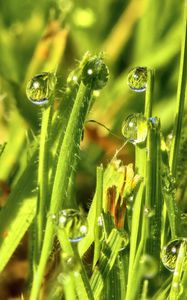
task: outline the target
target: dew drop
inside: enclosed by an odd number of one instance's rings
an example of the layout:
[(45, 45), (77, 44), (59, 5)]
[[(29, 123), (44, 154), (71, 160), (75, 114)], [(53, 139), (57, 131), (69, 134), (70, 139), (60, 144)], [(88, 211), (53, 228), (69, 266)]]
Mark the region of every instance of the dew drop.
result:
[(172, 150), (171, 149), (171, 147), (173, 139), (173, 133), (172, 132), (166, 136), (166, 146), (168, 151)]
[(150, 218), (154, 216), (155, 214), (155, 210), (154, 209), (150, 209), (147, 207), (145, 207), (144, 210), (144, 215), (148, 218)]
[(57, 218), (56, 214), (54, 214), (50, 215), (50, 216), (53, 223), (56, 223)]
[(103, 227), (104, 225), (104, 223), (102, 215), (101, 214), (98, 218), (98, 226)]
[(170, 194), (175, 192), (176, 186), (176, 181), (175, 177), (173, 177), (170, 173), (168, 176), (167, 174), (165, 178), (164, 179), (164, 184), (163, 188), (164, 192), (169, 193), (170, 193)]
[(71, 279), (70, 280), (70, 276), (67, 276), (67, 273), (65, 276), (65, 274), (61, 272), (57, 277), (57, 281), (59, 285), (65, 285), (69, 283)]
[(132, 68), (129, 72), (127, 80), (128, 81), (128, 85), (130, 88), (131, 89), (136, 92), (142, 92), (146, 90), (147, 82), (147, 68), (145, 67), (134, 67), (136, 68)]
[(174, 240), (173, 240), (169, 242), (166, 246), (163, 247), (161, 255), (161, 259), (163, 264), (169, 271), (174, 272), (176, 264), (177, 258), (182, 241), (183, 242), (187, 243), (187, 239), (185, 238), (179, 238)]
[(132, 208), (134, 203), (134, 195), (132, 194), (128, 196), (126, 200), (126, 207), (129, 211), (133, 209)]
[(33, 77), (28, 83), (26, 89), (26, 93), (29, 100), (33, 103), (39, 105), (43, 105), (48, 103), (54, 91), (55, 85), (57, 80), (55, 75), (53, 74), (55, 73), (44, 72), (40, 74)]
[(157, 274), (158, 270), (158, 266), (157, 262), (154, 257), (151, 256), (147, 254), (145, 254), (141, 257), (140, 262), (140, 263), (144, 277), (148, 279), (151, 279), (152, 278)]
[(58, 216), (58, 227), (59, 229), (63, 229), (65, 230), (68, 237), (71, 242), (77, 242), (83, 239), (86, 235), (88, 231), (88, 225), (86, 217), (78, 210), (74, 209), (65, 209), (61, 211)]
[(105, 86), (108, 80), (109, 72), (108, 68), (100, 57), (93, 57), (87, 62), (83, 68), (82, 73), (82, 80), (84, 84), (85, 85), (89, 85), (91, 86), (93, 90), (99, 90)]
[(129, 242), (129, 237), (128, 233), (124, 230), (120, 231), (120, 234), (122, 238), (122, 242), (121, 247), (119, 251), (122, 251), (123, 250), (128, 246)]
[(79, 78), (80, 76), (80, 72), (78, 68), (74, 70), (69, 74), (69, 75), (67, 79), (67, 85), (69, 89), (70, 87), (70, 89), (75, 86), (79, 86), (79, 82), (80, 82)]
[(136, 113), (128, 116), (124, 121), (122, 127), (122, 133), (125, 138), (130, 142), (136, 145), (137, 144), (142, 143), (146, 140), (148, 129), (147, 123), (147, 119), (142, 115), (144, 114)]
[(150, 117), (148, 120), (150, 125), (151, 125), (152, 128), (157, 128), (159, 125), (159, 119), (156, 117)]
[(128, 197), (127, 201), (130, 203), (132, 203), (134, 200), (134, 196), (132, 195)]
[(63, 253), (62, 256), (62, 264), (63, 272), (64, 274), (68, 274), (72, 272), (79, 272), (81, 268), (79, 261), (77, 260), (75, 256), (72, 256), (65, 253)]

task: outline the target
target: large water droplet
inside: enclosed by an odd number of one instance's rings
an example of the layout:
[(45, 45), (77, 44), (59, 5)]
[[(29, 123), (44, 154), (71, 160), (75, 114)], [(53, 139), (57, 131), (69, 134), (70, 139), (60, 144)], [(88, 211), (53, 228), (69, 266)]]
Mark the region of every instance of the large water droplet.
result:
[(58, 228), (61, 228), (65, 230), (67, 235), (67, 236), (71, 242), (77, 242), (83, 239), (87, 233), (88, 229), (88, 225), (86, 217), (78, 210), (74, 209), (65, 209), (61, 211), (58, 216)]
[(85, 65), (82, 72), (82, 80), (84, 84), (85, 85), (89, 85), (91, 86), (93, 90), (98, 90), (104, 87), (106, 84), (108, 80), (109, 72), (108, 68), (101, 58), (97, 57), (93, 57), (95, 58), (90, 59)]
[(52, 73), (46, 72), (44, 72), (40, 74), (33, 77), (28, 83), (26, 89), (26, 93), (29, 100), (33, 103), (39, 105), (43, 105), (48, 103), (54, 91), (55, 86), (57, 79), (56, 81), (56, 76)]
[(147, 82), (147, 68), (145, 67), (135, 67), (129, 71), (128, 78), (128, 84), (130, 88), (131, 89), (136, 92), (142, 92), (146, 90)]
[(158, 270), (158, 266), (157, 262), (154, 257), (151, 256), (147, 254), (145, 254), (141, 257), (140, 262), (140, 263), (142, 270), (142, 272), (144, 277), (149, 279), (154, 277), (157, 274)]
[(122, 127), (122, 133), (125, 138), (130, 142), (134, 144), (138, 144), (144, 142), (146, 139), (148, 130), (147, 119), (142, 115), (144, 114), (136, 113), (128, 116), (124, 121)]
[(163, 264), (169, 271), (173, 272), (175, 269), (177, 258), (182, 241), (183, 242), (187, 243), (187, 238), (180, 238), (173, 240), (169, 242), (165, 247), (164, 245), (161, 255), (161, 259)]

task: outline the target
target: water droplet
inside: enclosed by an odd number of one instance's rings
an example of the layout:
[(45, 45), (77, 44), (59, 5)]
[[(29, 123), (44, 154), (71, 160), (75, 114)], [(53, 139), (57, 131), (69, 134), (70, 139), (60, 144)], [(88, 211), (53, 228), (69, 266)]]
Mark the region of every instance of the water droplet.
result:
[(140, 262), (142, 270), (144, 277), (149, 279), (154, 277), (157, 273), (158, 271), (158, 266), (157, 262), (154, 257), (151, 256), (147, 254), (146, 254), (141, 257)]
[(56, 214), (54, 214), (50, 215), (50, 216), (53, 223), (56, 223), (57, 218)]
[(123, 123), (122, 128), (122, 133), (125, 138), (130, 142), (134, 144), (137, 144), (142, 143), (146, 140), (148, 128), (147, 124), (147, 120), (143, 115), (139, 113), (135, 113), (128, 116)]
[(136, 67), (132, 69), (131, 69), (128, 75), (128, 84), (130, 88), (131, 89), (136, 92), (142, 92), (146, 90), (147, 82), (147, 68), (145, 67)]
[(167, 135), (166, 140), (166, 146), (168, 151), (170, 151), (173, 139), (173, 133), (171, 133)]
[(69, 275), (68, 277), (66, 273), (66, 276), (64, 273), (60, 273), (57, 277), (57, 280), (58, 284), (63, 285), (65, 285), (69, 283), (71, 279)]
[(144, 209), (144, 215), (149, 218), (153, 217), (155, 214), (155, 210), (154, 209), (150, 209), (146, 207)]
[(81, 268), (79, 261), (77, 260), (75, 256), (72, 256), (65, 253), (63, 253), (62, 256), (62, 263), (63, 273), (65, 274), (69, 274), (71, 272), (79, 272)]
[(127, 201), (131, 203), (134, 201), (134, 196), (132, 195), (128, 197)]
[(156, 117), (150, 117), (148, 120), (151, 127), (153, 128), (157, 128), (158, 127), (160, 122), (158, 118)]
[(108, 68), (103, 61), (103, 59), (99, 57), (93, 57), (87, 62), (83, 68), (82, 75), (82, 80), (84, 84), (85, 85), (89, 85), (91, 86), (93, 90), (99, 90), (105, 86), (108, 80), (109, 73)]
[(161, 259), (163, 264), (168, 270), (172, 272), (175, 270), (176, 262), (179, 250), (182, 242), (186, 242), (187, 244), (187, 239), (185, 238), (180, 238), (173, 240), (169, 242), (165, 247), (164, 245), (161, 255)]
[(78, 210), (74, 209), (65, 209), (61, 211), (58, 216), (58, 227), (64, 229), (65, 229), (66, 233), (68, 237), (71, 242), (77, 242), (83, 239), (87, 233), (88, 231), (88, 225), (86, 217)]
[(73, 76), (68, 78), (67, 81), (68, 84), (71, 85), (77, 85), (78, 83), (78, 76), (74, 75)]
[(49, 102), (52, 95), (53, 94), (56, 82), (56, 76), (52, 73), (46, 72), (44, 72), (40, 74), (33, 77), (28, 83), (26, 89), (26, 93), (29, 100), (33, 103), (39, 105), (43, 105), (48, 103)]
[(128, 246), (129, 242), (129, 237), (128, 233), (124, 230), (122, 230), (121, 229), (120, 234), (122, 238), (122, 242), (121, 247), (119, 251), (122, 251), (123, 250)]
[(173, 177), (170, 173), (168, 176), (167, 174), (164, 178), (164, 184), (163, 188), (164, 192), (169, 193), (175, 193), (176, 186), (176, 182), (175, 177)]
[(98, 218), (98, 226), (101, 226), (101, 228), (104, 224), (103, 218), (101, 214)]
[(77, 68), (71, 72), (70, 73), (67, 79), (67, 84), (68, 88), (70, 88), (71, 91), (71, 88), (77, 86), (78, 88), (80, 81), (80, 70), (81, 69)]

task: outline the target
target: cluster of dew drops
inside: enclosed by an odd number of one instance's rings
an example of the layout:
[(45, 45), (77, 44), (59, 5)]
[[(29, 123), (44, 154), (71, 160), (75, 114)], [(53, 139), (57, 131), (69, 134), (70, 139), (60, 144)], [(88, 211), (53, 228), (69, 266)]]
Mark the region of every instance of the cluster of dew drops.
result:
[[(125, 136), (128, 141), (136, 145), (137, 144), (142, 143), (146, 140), (147, 134), (147, 121), (145, 117), (141, 114), (132, 114), (126, 118), (123, 124), (122, 131), (123, 135)], [(162, 262), (166, 269), (173, 272), (175, 271), (176, 263), (180, 248), (182, 243), (185, 243), (187, 246), (187, 238), (179, 237), (170, 241), (167, 245), (163, 247), (161, 254), (161, 258)], [(148, 72), (146, 67), (138, 67), (131, 69), (128, 75), (128, 85), (130, 89), (136, 92), (143, 92), (146, 90), (147, 82), (147, 72)], [(157, 262), (154, 259), (154, 258), (148, 255), (144, 255), (139, 263), (143, 263), (143, 269), (145, 277), (150, 278), (154, 277), (158, 270)], [(149, 120), (153, 123), (157, 122), (156, 118), (151, 117)]]
[[(86, 235), (88, 231), (88, 224), (86, 216), (82, 214), (79, 210), (73, 209), (65, 209), (56, 214), (51, 216), (52, 221), (61, 229), (65, 230), (70, 242), (76, 243), (82, 240)], [(28, 83), (26, 89), (26, 93), (29, 100), (34, 104), (41, 106), (45, 106), (49, 104), (53, 96), (57, 79), (55, 74), (50, 72), (44, 72), (33, 77)], [(128, 116), (124, 121), (122, 127), (122, 133), (126, 140), (135, 145), (137, 144), (144, 143), (147, 137), (148, 127), (148, 122), (144, 115), (140, 113), (135, 113)], [(93, 83), (93, 90), (99, 90), (106, 84), (108, 77), (108, 70), (105, 64), (98, 61), (98, 65), (95, 73), (93, 70), (94, 60), (91, 59), (85, 66), (83, 70), (82, 80), (85, 85)], [(187, 238), (179, 238), (169, 242), (163, 249), (161, 255), (162, 263), (169, 271), (174, 272), (177, 258), (181, 243), (187, 243)], [(128, 85), (130, 89), (136, 92), (142, 92), (146, 91), (147, 83), (147, 67), (136, 67), (131, 69), (128, 75)], [(140, 262), (142, 266), (145, 277), (150, 278), (154, 277), (158, 270), (157, 262), (150, 255), (143, 255)], [(70, 256), (65, 253), (63, 255), (63, 268), (65, 273), (74, 272), (79, 272), (80, 268), (80, 265), (74, 256)], [(64, 276), (62, 272), (57, 279), (60, 282), (64, 281)], [(123, 250), (128, 245), (128, 238), (125, 237)], [(97, 224), (101, 226), (104, 223), (100, 220)], [(154, 118), (150, 118), (150, 121), (155, 121)]]
[[(53, 223), (59, 230), (64, 230), (68, 238), (71, 243), (78, 243), (85, 237), (88, 232), (88, 224), (86, 216), (77, 209), (69, 208), (70, 209), (65, 209), (56, 214), (51, 215), (50, 217)], [(50, 72), (43, 72), (34, 76), (27, 84), (26, 90), (26, 94), (29, 100), (34, 104), (44, 108), (51, 104), (52, 99), (54, 95), (55, 87), (57, 82), (57, 78), (55, 74)], [(82, 73), (81, 80), (85, 86), (89, 85), (94, 90), (99, 90), (105, 86), (107, 82), (109, 73), (108, 69), (101, 58), (94, 57), (88, 61), (83, 68)], [(65, 253), (63, 253), (62, 258), (63, 271), (58, 277), (59, 284), (64, 281), (64, 274), (68, 274), (72, 272), (76, 273), (80, 270), (80, 265), (76, 258)], [(71, 79), (68, 77), (68, 84), (70, 85), (69, 81), (74, 84), (77, 84), (78, 78), (76, 75), (73, 75)]]

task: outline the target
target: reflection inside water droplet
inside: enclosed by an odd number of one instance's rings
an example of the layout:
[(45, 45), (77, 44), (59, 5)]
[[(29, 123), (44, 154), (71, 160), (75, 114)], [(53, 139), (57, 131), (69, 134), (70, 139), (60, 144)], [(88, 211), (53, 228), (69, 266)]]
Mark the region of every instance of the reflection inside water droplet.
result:
[(187, 243), (187, 239), (185, 238), (179, 238), (174, 240), (173, 240), (169, 242), (165, 247), (164, 245), (162, 252), (161, 257), (163, 265), (170, 271), (173, 272), (175, 269), (177, 258), (182, 241), (183, 242)]
[(146, 90), (147, 82), (147, 68), (145, 67), (135, 67), (129, 71), (128, 78), (127, 77), (128, 84), (130, 88), (131, 89), (136, 92), (142, 92)]
[(67, 236), (71, 242), (77, 242), (83, 239), (87, 233), (88, 231), (88, 225), (86, 217), (78, 210), (74, 209), (64, 209), (58, 214), (58, 218), (57, 225), (59, 229), (64, 229), (66, 232)]
[(99, 90), (103, 88), (106, 84), (108, 80), (109, 72), (108, 68), (103, 61), (103, 59), (99, 57), (93, 57), (87, 62), (83, 68), (82, 73), (82, 80), (84, 84), (85, 85), (89, 85), (91, 86), (93, 90)]
[(43, 105), (49, 102), (50, 98), (52, 95), (53, 94), (56, 82), (56, 76), (52, 73), (46, 72), (44, 72), (40, 74), (33, 77), (28, 83), (26, 89), (26, 93), (29, 100), (33, 103), (39, 105)]

